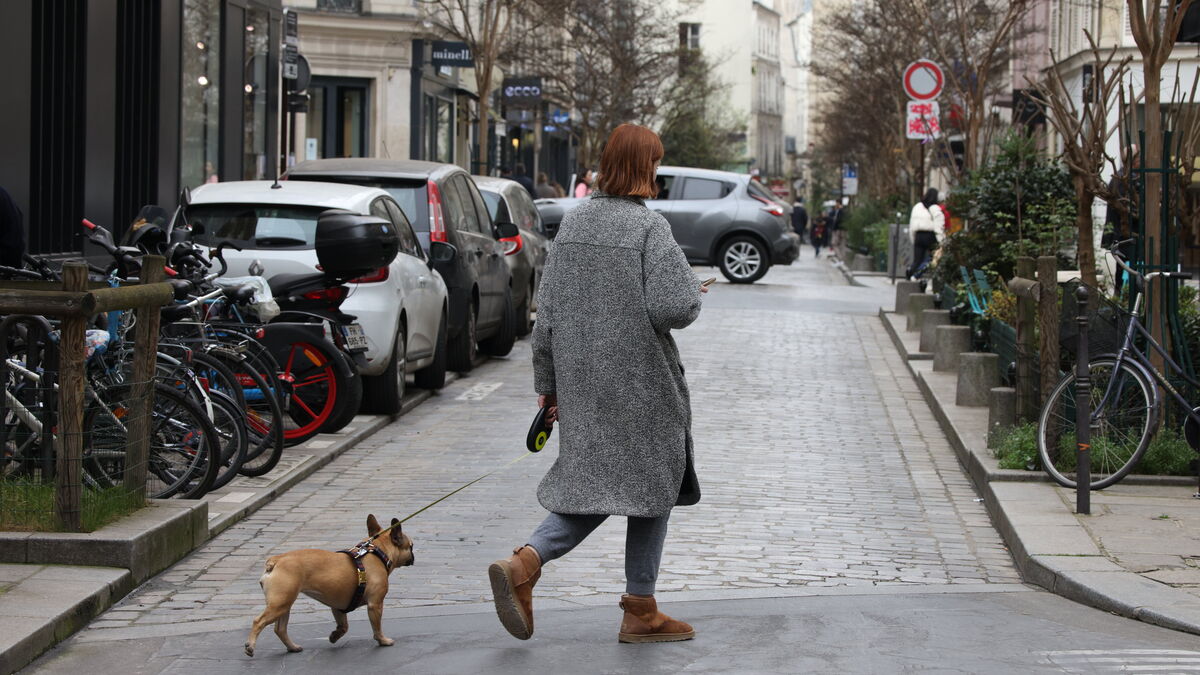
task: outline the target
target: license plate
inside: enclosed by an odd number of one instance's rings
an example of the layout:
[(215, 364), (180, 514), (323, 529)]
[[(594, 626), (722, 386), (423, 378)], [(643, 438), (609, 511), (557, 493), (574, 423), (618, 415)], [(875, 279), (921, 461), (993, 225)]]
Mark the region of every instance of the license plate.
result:
[(340, 327), (348, 348), (352, 352), (366, 351), (368, 347), (368, 343), (362, 326), (358, 324), (351, 324)]

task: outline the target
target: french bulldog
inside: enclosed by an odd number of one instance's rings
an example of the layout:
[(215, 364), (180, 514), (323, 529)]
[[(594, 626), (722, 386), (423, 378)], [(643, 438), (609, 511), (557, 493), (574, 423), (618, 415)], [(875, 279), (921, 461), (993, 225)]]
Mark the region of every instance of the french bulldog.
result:
[[(388, 576), (395, 567), (412, 565), (414, 561), (412, 540), (402, 532), (399, 520), (393, 518), (385, 536), (379, 536), (383, 530), (373, 514), (367, 517), (368, 540), (356, 547), (355, 554), (315, 549), (300, 549), (269, 557), (260, 581), (266, 600), (266, 608), (254, 621), (244, 648), (247, 656), (253, 656), (258, 635), (268, 625), (275, 624), (275, 632), (289, 652), (300, 652), (303, 648), (291, 640), (287, 632), (290, 609), (300, 592), (330, 607), (336, 622), (336, 628), (329, 636), (330, 643), (336, 643), (348, 630), (347, 612), (365, 604), (372, 627), (374, 638), (380, 646), (391, 646), (395, 642), (383, 635), (381, 624), (383, 602), (388, 590)], [(355, 561), (362, 565), (361, 574)]]

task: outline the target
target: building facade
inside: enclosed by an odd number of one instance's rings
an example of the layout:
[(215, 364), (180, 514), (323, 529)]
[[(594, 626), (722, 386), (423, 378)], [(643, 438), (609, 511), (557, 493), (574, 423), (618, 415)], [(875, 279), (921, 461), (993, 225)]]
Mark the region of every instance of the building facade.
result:
[(213, 180), (276, 177), (279, 167), (281, 0), (183, 0), (179, 2), (145, 2), (138, 0), (25, 0), (0, 4), (0, 53), (6, 66), (1, 75), (11, 103), (0, 109), (0, 122), (7, 131), (0, 138), (0, 181), (23, 212), (30, 252), (55, 253), (78, 251), (77, 231), (84, 216), (121, 232), (145, 203), (174, 207), (180, 189)]

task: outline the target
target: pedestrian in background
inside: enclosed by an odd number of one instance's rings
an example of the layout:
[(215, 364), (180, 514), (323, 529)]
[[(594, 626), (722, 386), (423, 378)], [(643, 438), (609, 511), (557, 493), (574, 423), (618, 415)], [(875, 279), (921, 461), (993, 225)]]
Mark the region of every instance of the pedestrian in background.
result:
[(538, 198), (554, 198), (556, 195), (554, 188), (549, 183), (549, 178), (545, 172), (539, 172), (537, 176), (537, 183), (535, 187), (535, 196)]
[(828, 232), (827, 227), (828, 217), (825, 215), (818, 215), (813, 221), (810, 233), (810, 242), (814, 249), (814, 257), (819, 257), (821, 248), (827, 245)]
[(692, 639), (692, 626), (659, 613), (654, 596), (668, 520), (673, 506), (696, 504), (701, 496), (693, 467), (690, 399), (678, 350), (670, 332), (688, 326), (699, 316), (703, 291), (663, 216), (646, 208), (644, 199), (656, 197), (655, 173), (664, 151), (658, 135), (644, 127), (625, 123), (612, 132), (602, 152), (598, 190), (563, 218), (539, 290), (538, 317), (532, 339), (534, 382), (539, 407), (549, 407), (549, 420), (561, 423), (559, 456), (538, 487), (538, 500), (550, 513), (512, 557), (491, 564), (489, 574), (499, 620), (514, 637), (527, 640), (533, 633), (532, 592), (545, 563), (567, 554), (611, 515), (628, 517), (625, 551), (626, 589), (619, 606), (625, 611), (618, 635), (620, 642), (660, 642)]
[(835, 255), (843, 258), (845, 254), (846, 226), (846, 210), (844, 204), (839, 200), (834, 205), (830, 215), (830, 228), (832, 232), (832, 245)]
[(577, 198), (582, 198), (588, 196), (592, 190), (591, 186), (594, 179), (594, 175), (591, 169), (586, 169), (583, 174), (583, 176), (575, 186), (574, 195)]
[(550, 185), (554, 193), (553, 198), (562, 198), (566, 196), (565, 190), (560, 184), (555, 181), (551, 180)]
[(533, 181), (525, 174), (525, 166), (521, 163), (517, 163), (514, 168), (514, 172), (510, 178), (523, 186), (533, 198), (537, 197)]
[(809, 217), (807, 211), (804, 206), (802, 197), (797, 197), (793, 205), (793, 210), (791, 218), (794, 231), (803, 239), (807, 230)]
[(912, 261), (907, 273), (908, 279), (915, 279), (918, 270), (930, 260), (932, 253), (944, 238), (945, 224), (945, 214), (938, 204), (939, 194), (937, 188), (930, 188), (926, 192), (922, 200), (915, 204), (910, 214), (909, 231), (913, 249)]

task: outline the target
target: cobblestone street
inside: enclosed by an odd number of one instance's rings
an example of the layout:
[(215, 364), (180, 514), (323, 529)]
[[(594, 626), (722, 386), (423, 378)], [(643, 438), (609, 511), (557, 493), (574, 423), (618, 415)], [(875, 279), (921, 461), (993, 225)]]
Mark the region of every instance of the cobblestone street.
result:
[[(665, 603), (844, 593), (994, 592), (1026, 591), (984, 508), (874, 314), (889, 299), (890, 286), (852, 287), (825, 260), (813, 261), (808, 248), (798, 265), (775, 269), (756, 286), (715, 285), (697, 324), (677, 335), (692, 392), (698, 472), (705, 497), (698, 506), (675, 510), (662, 566), (659, 599)], [(140, 588), (42, 661), (50, 671), (70, 666), (72, 653), (86, 655), (88, 645), (226, 631), (226, 658), (240, 652), (240, 636), (263, 603), (258, 581), (266, 555), (300, 547), (343, 548), (364, 537), (366, 514), (403, 517), (464, 483), (520, 457), (529, 420), (536, 410), (527, 339), (507, 359), (491, 360)], [(534, 489), (558, 450), (554, 439), (544, 452), (519, 461), (414, 518), (404, 527), (415, 543), (416, 565), (394, 572), (383, 619), (468, 612), (484, 617), (491, 610), (486, 565), (520, 545), (544, 515)], [(624, 519), (614, 517), (569, 556), (547, 566), (534, 594), (541, 609), (614, 605), (623, 588)], [(328, 609), (303, 597), (293, 609), (293, 625), (328, 620)], [(366, 645), (364, 628), (356, 624), (353, 644)], [(268, 653), (279, 647), (264, 633)], [(508, 639), (496, 624), (494, 640)]]

